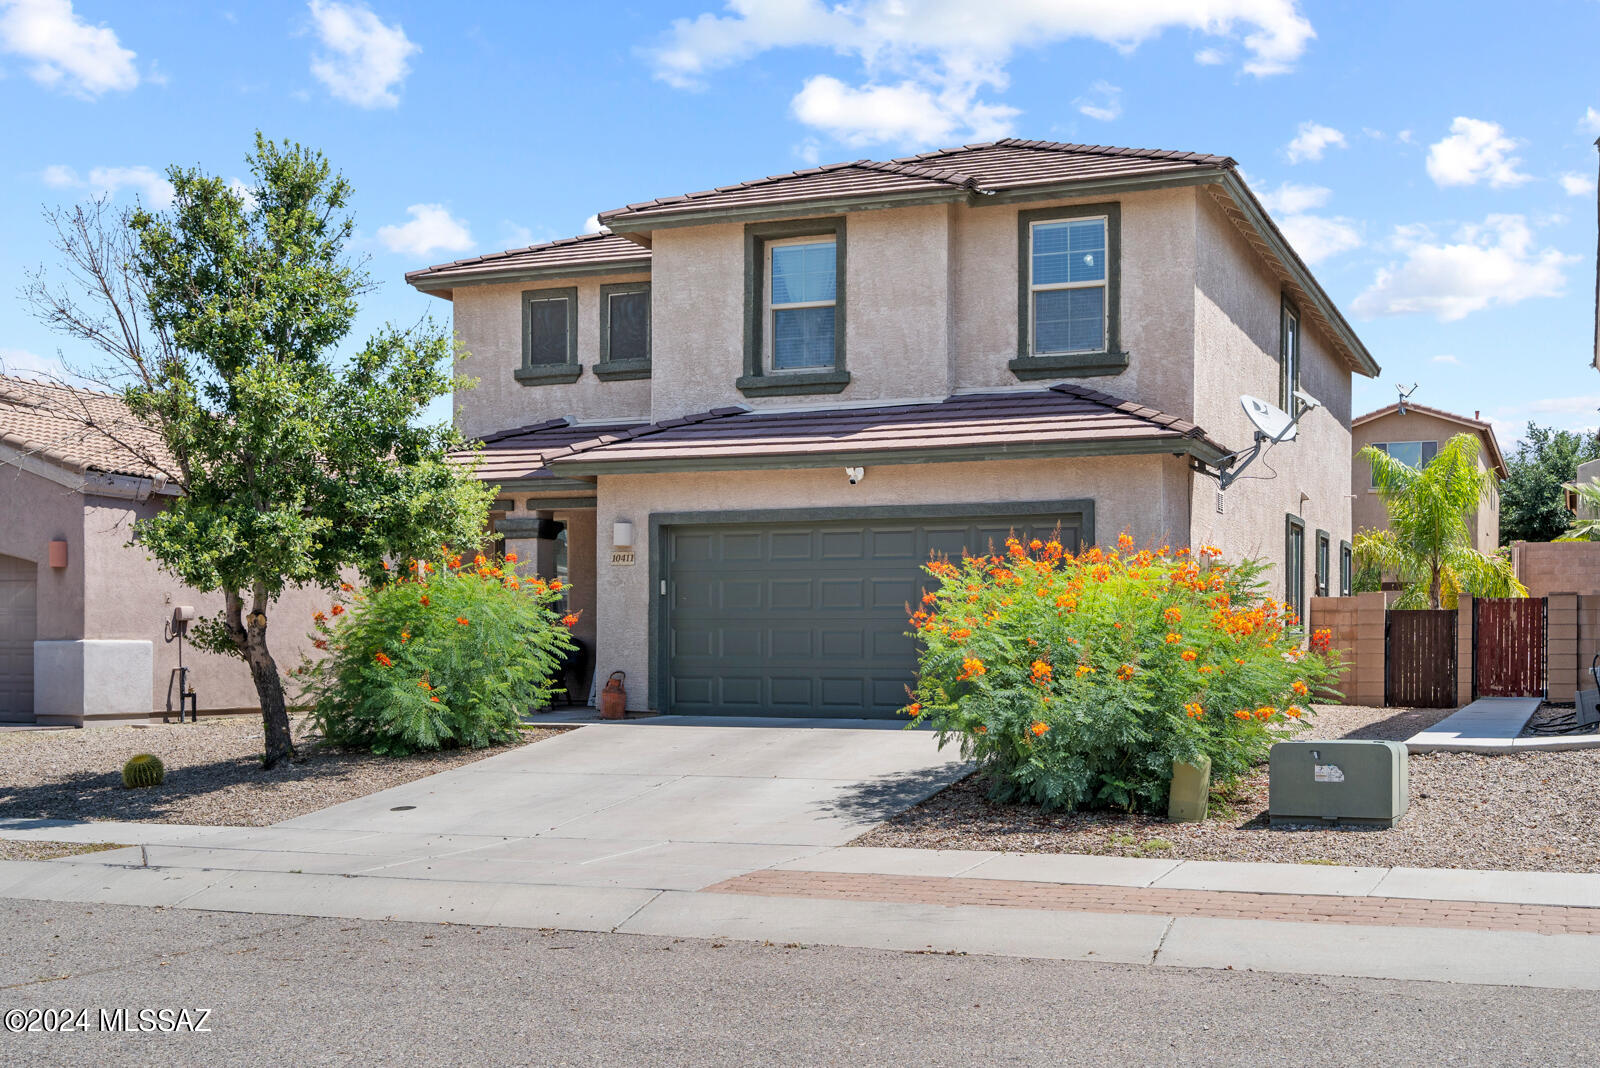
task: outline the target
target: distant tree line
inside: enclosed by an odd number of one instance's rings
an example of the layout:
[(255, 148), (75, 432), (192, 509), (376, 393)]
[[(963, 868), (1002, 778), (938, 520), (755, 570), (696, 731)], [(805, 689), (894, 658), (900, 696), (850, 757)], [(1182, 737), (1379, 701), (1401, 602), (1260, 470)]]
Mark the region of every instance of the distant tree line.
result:
[(1549, 542), (1568, 534), (1575, 519), (1565, 504), (1564, 485), (1575, 481), (1579, 464), (1600, 457), (1600, 439), (1596, 435), (1542, 427), (1530, 422), (1514, 454), (1507, 462), (1508, 474), (1499, 487), (1501, 506), (1499, 539), (1502, 547), (1514, 541)]

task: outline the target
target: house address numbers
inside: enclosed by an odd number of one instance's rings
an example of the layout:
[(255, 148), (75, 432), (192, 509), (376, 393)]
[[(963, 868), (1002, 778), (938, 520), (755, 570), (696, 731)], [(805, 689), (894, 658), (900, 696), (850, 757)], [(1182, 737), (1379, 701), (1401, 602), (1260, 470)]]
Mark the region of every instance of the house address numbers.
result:
[(618, 549), (614, 549), (611, 554), (611, 564), (615, 566), (629, 566), (635, 564), (635, 552), (630, 549), (624, 550)]

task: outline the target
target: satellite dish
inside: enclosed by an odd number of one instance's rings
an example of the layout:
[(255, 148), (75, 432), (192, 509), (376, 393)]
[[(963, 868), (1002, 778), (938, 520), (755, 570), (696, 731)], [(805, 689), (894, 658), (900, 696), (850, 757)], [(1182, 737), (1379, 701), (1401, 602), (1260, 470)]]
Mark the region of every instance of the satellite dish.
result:
[(1274, 442), (1292, 440), (1296, 437), (1295, 421), (1290, 415), (1274, 405), (1251, 395), (1243, 395), (1240, 399), (1244, 411), (1259, 433)]

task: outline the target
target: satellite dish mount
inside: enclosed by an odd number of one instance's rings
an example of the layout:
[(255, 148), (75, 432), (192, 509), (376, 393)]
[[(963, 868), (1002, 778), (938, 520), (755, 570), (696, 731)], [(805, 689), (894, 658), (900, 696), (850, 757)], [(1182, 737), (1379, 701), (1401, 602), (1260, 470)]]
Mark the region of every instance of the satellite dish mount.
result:
[(1213, 472), (1202, 466), (1196, 469), (1217, 479), (1219, 491), (1225, 491), (1257, 457), (1273, 445), (1296, 439), (1298, 423), (1305, 414), (1320, 406), (1320, 402), (1302, 390), (1295, 389), (1292, 402), (1297, 410), (1294, 416), (1258, 397), (1242, 395), (1239, 402), (1255, 428), (1252, 447), (1222, 457), (1215, 465), (1217, 471)]

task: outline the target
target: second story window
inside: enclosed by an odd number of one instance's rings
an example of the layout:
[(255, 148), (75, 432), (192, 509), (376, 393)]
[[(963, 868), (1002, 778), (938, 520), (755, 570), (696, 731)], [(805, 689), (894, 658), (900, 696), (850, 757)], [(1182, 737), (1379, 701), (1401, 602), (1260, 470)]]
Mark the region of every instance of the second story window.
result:
[(1020, 211), (1018, 215), (1018, 352), (1008, 366), (1019, 379), (1063, 378), (1114, 375), (1126, 369), (1129, 356), (1120, 350), (1119, 313), (1119, 282), (1120, 204), (1109, 203)]
[(580, 377), (582, 368), (578, 365), (576, 327), (577, 291), (576, 286), (526, 291), (522, 294), (522, 365), (514, 374), (518, 380), (528, 385), (570, 383)]
[(746, 396), (797, 396), (843, 392), (852, 380), (846, 366), (846, 219), (841, 217), (750, 223), (745, 226), (745, 297), (744, 370), (735, 385)]
[(603, 380), (648, 378), (650, 374), (651, 342), (651, 296), (649, 282), (606, 284), (600, 287), (600, 357), (594, 368), (594, 374)]
[[(1409, 441), (1404, 442), (1373, 443), (1374, 448), (1419, 471), (1436, 457), (1439, 443), (1432, 441)], [(1375, 486), (1375, 475), (1372, 482)]]
[(836, 242), (832, 239), (799, 238), (767, 244), (768, 367), (775, 372), (832, 367), (834, 362), (836, 318)]
[(1297, 413), (1299, 402), (1294, 399), (1294, 392), (1300, 388), (1301, 341), (1299, 316), (1296, 309), (1285, 300), (1281, 305), (1280, 356), (1280, 408), (1292, 415)]

